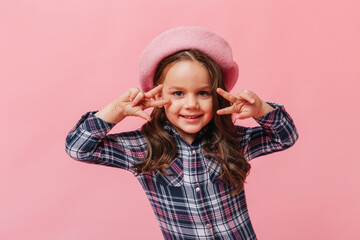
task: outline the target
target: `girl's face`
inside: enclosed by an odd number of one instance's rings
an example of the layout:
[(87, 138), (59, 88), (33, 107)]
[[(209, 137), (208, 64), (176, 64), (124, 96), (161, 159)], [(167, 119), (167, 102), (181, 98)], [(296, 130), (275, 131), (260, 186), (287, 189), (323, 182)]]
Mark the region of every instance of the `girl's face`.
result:
[(197, 61), (178, 61), (168, 71), (163, 82), (162, 98), (171, 100), (170, 104), (164, 107), (167, 118), (172, 124), (177, 131), (187, 142), (192, 143), (196, 135), (204, 126), (210, 122), (214, 114), (213, 107), (213, 101), (211, 93), (211, 79), (207, 70), (203, 64)]

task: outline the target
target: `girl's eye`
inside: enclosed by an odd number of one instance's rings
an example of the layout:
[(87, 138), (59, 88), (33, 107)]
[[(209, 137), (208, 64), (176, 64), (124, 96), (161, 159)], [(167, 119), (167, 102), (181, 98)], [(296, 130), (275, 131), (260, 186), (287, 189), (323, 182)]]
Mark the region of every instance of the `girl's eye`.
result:
[(173, 95), (179, 97), (183, 95), (184, 94), (180, 91), (177, 91), (173, 93)]
[(210, 95), (210, 92), (206, 91), (200, 91), (198, 94), (201, 96), (206, 96)]

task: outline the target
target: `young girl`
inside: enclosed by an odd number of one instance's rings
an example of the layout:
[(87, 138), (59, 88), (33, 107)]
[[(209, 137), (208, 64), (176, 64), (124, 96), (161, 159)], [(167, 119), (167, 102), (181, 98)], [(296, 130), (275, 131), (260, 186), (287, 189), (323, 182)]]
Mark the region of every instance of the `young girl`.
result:
[[(121, 168), (132, 172), (140, 182), (151, 204), (165, 239), (257, 239), (249, 218), (245, 197), (244, 182), (250, 168), (249, 160), (259, 156), (286, 149), (294, 144), (298, 136), (292, 120), (282, 105), (265, 102), (254, 93), (245, 89), (234, 95), (229, 93), (237, 80), (238, 72), (237, 64), (233, 61), (230, 47), (224, 39), (209, 30), (198, 27), (180, 27), (169, 30), (155, 38), (144, 51), (140, 59), (139, 68), (141, 89), (131, 88), (100, 111), (86, 113), (69, 133), (66, 140), (66, 151), (75, 160)], [(107, 134), (113, 126), (128, 116), (137, 116), (147, 120), (140, 130), (115, 134)], [(235, 126), (231, 117), (233, 113), (237, 119), (254, 118), (260, 126), (252, 128)], [(144, 110), (153, 106), (153, 110), (150, 117)]]

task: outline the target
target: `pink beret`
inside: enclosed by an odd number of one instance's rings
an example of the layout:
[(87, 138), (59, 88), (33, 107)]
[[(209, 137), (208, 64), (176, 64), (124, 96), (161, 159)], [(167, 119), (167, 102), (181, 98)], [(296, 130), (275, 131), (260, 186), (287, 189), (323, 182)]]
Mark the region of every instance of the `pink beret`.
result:
[(233, 60), (231, 48), (229, 44), (221, 37), (208, 29), (200, 27), (177, 27), (166, 31), (157, 36), (144, 50), (141, 55), (139, 61), (139, 79), (141, 88), (145, 91), (148, 91), (153, 88), (154, 75), (157, 67), (161, 60), (179, 51), (190, 49), (196, 49), (201, 51), (207, 55), (217, 63), (222, 68), (224, 75), (224, 82), (228, 92), (232, 89), (236, 82), (238, 77), (238, 65)]

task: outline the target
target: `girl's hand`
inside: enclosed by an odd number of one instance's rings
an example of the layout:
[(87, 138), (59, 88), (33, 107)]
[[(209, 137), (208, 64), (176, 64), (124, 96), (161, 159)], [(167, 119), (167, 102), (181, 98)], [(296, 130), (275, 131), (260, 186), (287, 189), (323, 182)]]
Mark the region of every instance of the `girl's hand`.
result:
[(217, 93), (229, 101), (231, 102), (231, 106), (218, 110), (216, 114), (222, 115), (235, 113), (235, 119), (244, 119), (252, 117), (255, 118), (259, 118), (274, 109), (271, 106), (262, 100), (254, 93), (248, 90), (243, 90), (238, 93), (235, 96), (227, 92), (220, 88), (217, 88)]
[(122, 96), (119, 104), (119, 108), (121, 109), (124, 116), (137, 116), (149, 121), (152, 119), (150, 117), (144, 110), (151, 107), (161, 107), (170, 103), (170, 99), (162, 100), (155, 100), (154, 98), (157, 94), (161, 92), (163, 85), (158, 85), (158, 86), (149, 91), (145, 93), (141, 90), (137, 88), (131, 88)]
[(144, 110), (151, 107), (161, 107), (170, 103), (170, 100), (155, 100), (154, 98), (162, 89), (162, 84), (145, 93), (141, 90), (137, 88), (131, 88), (122, 95), (117, 99), (95, 114), (98, 117), (108, 122), (115, 124), (119, 122), (128, 116), (137, 116), (149, 121), (152, 119), (150, 117)]

